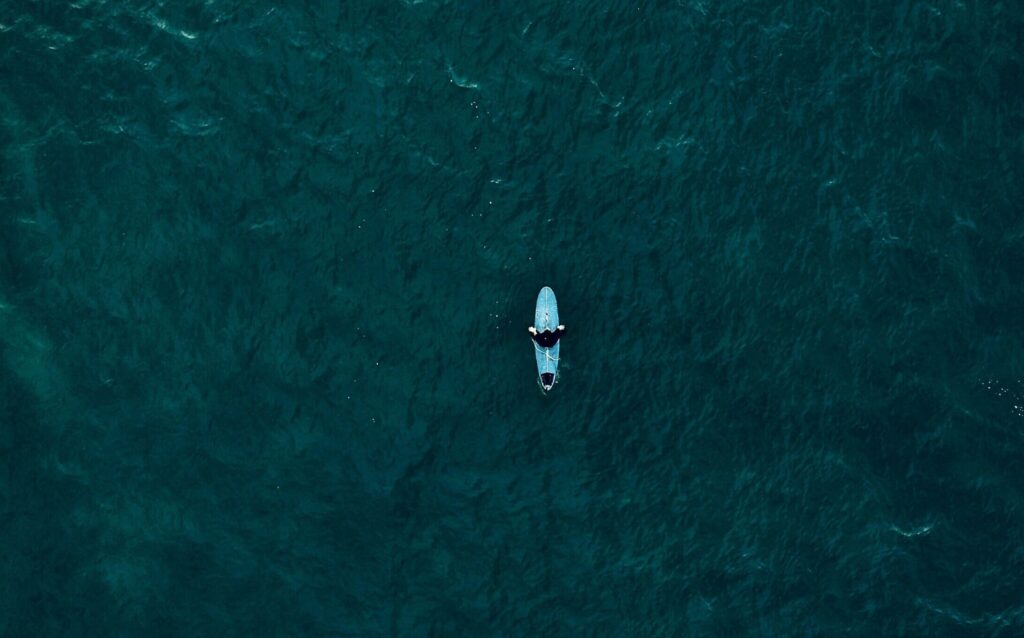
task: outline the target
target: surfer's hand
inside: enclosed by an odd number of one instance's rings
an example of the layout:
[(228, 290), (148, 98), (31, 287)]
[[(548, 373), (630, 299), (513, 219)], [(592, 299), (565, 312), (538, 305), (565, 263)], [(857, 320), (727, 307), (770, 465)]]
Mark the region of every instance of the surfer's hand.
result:
[(536, 328), (532, 326), (530, 326), (529, 325), (528, 330), (530, 333), (531, 334), (537, 334)]
[(565, 331), (565, 326), (566, 325), (562, 324), (557, 327), (558, 330)]

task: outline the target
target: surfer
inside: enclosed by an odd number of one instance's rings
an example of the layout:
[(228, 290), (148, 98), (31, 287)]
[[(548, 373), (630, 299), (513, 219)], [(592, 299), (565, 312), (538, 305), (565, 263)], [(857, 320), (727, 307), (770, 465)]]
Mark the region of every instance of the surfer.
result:
[(545, 392), (551, 390), (555, 382), (561, 346), (560, 337), (564, 334), (565, 326), (559, 322), (558, 308), (554, 293), (550, 287), (544, 286), (538, 294), (533, 323), (528, 329), (534, 343), (535, 357), (541, 386)]
[(551, 348), (556, 344), (565, 331), (565, 326), (560, 324), (554, 331), (546, 330), (538, 332), (534, 326), (530, 326), (528, 329), (531, 334), (531, 338), (540, 346), (546, 348)]

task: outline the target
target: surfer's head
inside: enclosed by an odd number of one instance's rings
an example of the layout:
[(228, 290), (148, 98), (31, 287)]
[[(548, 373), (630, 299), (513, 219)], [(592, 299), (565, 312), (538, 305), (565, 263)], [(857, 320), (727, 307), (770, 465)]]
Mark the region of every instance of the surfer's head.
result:
[(541, 381), (543, 386), (545, 390), (550, 390), (553, 386), (555, 374), (553, 373), (541, 373)]

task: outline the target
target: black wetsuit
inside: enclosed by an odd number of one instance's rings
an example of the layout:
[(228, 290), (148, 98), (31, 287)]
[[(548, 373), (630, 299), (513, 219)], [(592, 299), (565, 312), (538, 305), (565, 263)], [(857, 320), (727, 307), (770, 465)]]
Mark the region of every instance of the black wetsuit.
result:
[(565, 329), (557, 329), (554, 331), (544, 331), (531, 335), (533, 340), (542, 347), (547, 348), (553, 347), (564, 333)]

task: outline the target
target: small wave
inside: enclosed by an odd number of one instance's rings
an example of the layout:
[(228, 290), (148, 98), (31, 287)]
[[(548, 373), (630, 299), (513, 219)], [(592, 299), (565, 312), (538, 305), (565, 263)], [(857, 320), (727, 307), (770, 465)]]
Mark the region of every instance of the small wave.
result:
[(451, 64), (448, 64), (447, 69), (451, 82), (460, 87), (463, 88), (478, 90), (479, 88), (479, 84), (471, 81), (463, 76), (459, 76), (454, 70)]
[(203, 137), (220, 132), (219, 119), (207, 116), (198, 116), (196, 117), (185, 117), (172, 119), (171, 123), (181, 134), (191, 137)]
[(183, 38), (189, 40), (195, 40), (199, 34), (174, 27), (162, 18), (151, 13), (147, 16), (150, 18), (150, 23), (166, 33), (173, 36)]
[(928, 524), (916, 528), (912, 528), (908, 530), (904, 530), (895, 525), (891, 525), (890, 529), (900, 535), (909, 538), (925, 535), (931, 532), (934, 526), (933, 524)]
[[(986, 614), (976, 617), (969, 617), (964, 613), (952, 607), (942, 607), (927, 600), (918, 598), (918, 602), (928, 609), (934, 612), (950, 618), (961, 625), (978, 625), (992, 627), (1006, 627), (1012, 624), (1011, 618), (1008, 618), (1006, 614)], [(1014, 613), (1009, 616), (1015, 616), (1018, 614)]]

